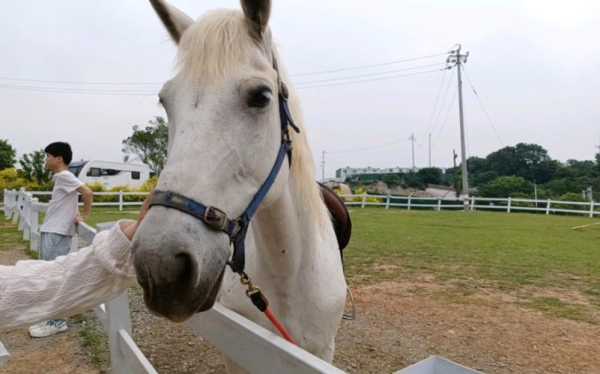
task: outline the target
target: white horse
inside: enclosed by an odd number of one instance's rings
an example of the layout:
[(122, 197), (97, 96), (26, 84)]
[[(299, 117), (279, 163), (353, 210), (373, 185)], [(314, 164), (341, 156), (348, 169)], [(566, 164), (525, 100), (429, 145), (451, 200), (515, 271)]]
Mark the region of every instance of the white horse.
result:
[[(276, 63), (278, 57), (268, 25), (271, 2), (266, 0), (242, 0), (243, 12), (232, 10), (213, 11), (195, 21), (179, 10), (161, 0), (149, 0), (179, 49), (179, 62), (176, 76), (165, 84), (159, 96), (169, 118), (169, 155), (157, 188), (218, 208), (230, 217), (240, 216), (266, 179), (273, 167), (282, 143), (279, 95), (288, 79), (282, 65)], [(266, 197), (249, 225), (246, 240), (245, 271), (268, 298), (273, 311), (301, 347), (328, 361), (333, 360), (335, 337), (342, 317), (346, 294), (346, 284), (336, 237), (316, 183), (313, 159), (308, 145), (297, 96), (290, 89), (289, 98), (291, 114), (301, 133), (290, 133), (293, 150), (291, 164), (286, 159)], [(148, 212), (134, 239), (133, 251), (138, 279), (143, 288), (146, 304), (154, 312), (175, 321), (184, 321), (195, 313), (210, 309), (217, 299), (226, 306), (267, 328), (273, 330), (267, 319), (249, 302), (238, 275), (225, 266), (232, 254), (228, 235), (210, 228), (206, 223), (190, 214), (158, 204)]]

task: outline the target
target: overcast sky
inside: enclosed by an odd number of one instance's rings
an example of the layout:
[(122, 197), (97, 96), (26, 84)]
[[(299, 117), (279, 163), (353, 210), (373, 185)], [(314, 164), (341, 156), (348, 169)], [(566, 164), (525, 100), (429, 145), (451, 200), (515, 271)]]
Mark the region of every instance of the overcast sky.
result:
[[(502, 146), (523, 142), (543, 144), (555, 159), (591, 159), (600, 140), (600, 1), (501, 1), (461, 0), (450, 1), (346, 0), (275, 0), (271, 25), (284, 62), (292, 75), (382, 63), (447, 52), (458, 42), (471, 54), (465, 69), (491, 118), (486, 117), (467, 80), (464, 89), (468, 155), (486, 155)], [(131, 134), (131, 126), (164, 114), (154, 94), (172, 74), (176, 50), (146, 0), (66, 1), (21, 0), (4, 2), (0, 14), (0, 138), (8, 138), (20, 154), (44, 147), (49, 141), (64, 140), (71, 142), (77, 159), (122, 160), (121, 140)], [(416, 165), (427, 166), (427, 133), (432, 132), (434, 165), (450, 166), (452, 149), (460, 150), (456, 92), (456, 70), (331, 86), (342, 81), (326, 81), (319, 87), (299, 89), (316, 162), (320, 161), (322, 150), (327, 151), (327, 176), (332, 176), (335, 169), (344, 166), (411, 166), (410, 134), (416, 134)], [(351, 77), (365, 80), (429, 70), (446, 59), (443, 55), (408, 62), (321, 75), (297, 75), (291, 79), (298, 87), (313, 81)], [(195, 18), (212, 8), (239, 8), (237, 0), (172, 0), (173, 4)], [(152, 83), (143, 85), (88, 85), (19, 81), (8, 78), (50, 81)], [(116, 91), (139, 92), (148, 96), (109, 95)], [(104, 95), (89, 95), (91, 90), (103, 90)]]

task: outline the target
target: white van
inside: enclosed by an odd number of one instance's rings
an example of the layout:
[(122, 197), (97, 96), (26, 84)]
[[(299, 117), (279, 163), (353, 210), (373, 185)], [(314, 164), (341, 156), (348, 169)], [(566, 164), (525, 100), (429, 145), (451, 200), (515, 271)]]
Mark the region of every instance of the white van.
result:
[(118, 186), (127, 186), (133, 188), (140, 188), (150, 177), (150, 168), (144, 164), (115, 162), (94, 160), (90, 161), (85, 161), (73, 161), (69, 166), (69, 170), (83, 182), (87, 184), (100, 183), (108, 189)]

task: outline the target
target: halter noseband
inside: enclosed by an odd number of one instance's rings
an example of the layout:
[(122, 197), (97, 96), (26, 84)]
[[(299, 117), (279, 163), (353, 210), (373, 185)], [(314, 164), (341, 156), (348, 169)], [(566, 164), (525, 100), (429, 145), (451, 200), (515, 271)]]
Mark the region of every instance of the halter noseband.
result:
[(301, 132), (294, 122), (288, 105), (289, 92), (285, 83), (280, 80), (279, 71), (275, 57), (273, 57), (273, 67), (277, 73), (278, 89), (278, 100), (281, 130), (281, 144), (274, 164), (268, 176), (242, 214), (237, 219), (230, 219), (225, 212), (215, 207), (207, 206), (202, 203), (175, 192), (167, 191), (154, 191), (148, 206), (161, 206), (177, 210), (190, 215), (202, 221), (206, 226), (215, 231), (223, 232), (228, 235), (234, 249), (232, 258), (229, 264), (234, 272), (243, 274), (245, 265), (245, 240), (250, 221), (267, 195), (273, 185), (286, 157), (291, 167), (292, 153), (292, 144), (289, 130), (289, 126), (297, 133)]

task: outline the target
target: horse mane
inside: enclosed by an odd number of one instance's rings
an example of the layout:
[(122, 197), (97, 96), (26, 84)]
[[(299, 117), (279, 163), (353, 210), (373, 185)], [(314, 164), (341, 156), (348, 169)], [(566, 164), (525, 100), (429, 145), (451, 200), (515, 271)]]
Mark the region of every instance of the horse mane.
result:
[[(246, 19), (243, 13), (237, 10), (215, 10), (207, 13), (188, 28), (182, 36), (179, 44), (178, 69), (185, 79), (191, 82), (212, 82), (224, 79), (228, 72), (234, 71), (250, 63), (250, 57), (257, 47), (257, 41), (252, 36)], [(287, 72), (281, 62), (276, 48), (270, 39), (270, 32), (267, 32), (265, 45), (261, 46), (268, 53), (272, 52), (277, 59), (280, 77), (288, 86), (290, 93), (290, 107), (295, 123), (301, 130), (300, 135), (291, 130), (293, 146), (293, 154), (290, 174), (294, 195), (298, 202), (298, 208), (303, 210), (310, 220), (318, 223), (320, 227), (325, 227), (325, 222), (329, 219), (326, 208), (322, 201), (320, 191), (316, 181), (315, 165), (306, 135), (306, 131), (298, 97), (288, 78)]]

